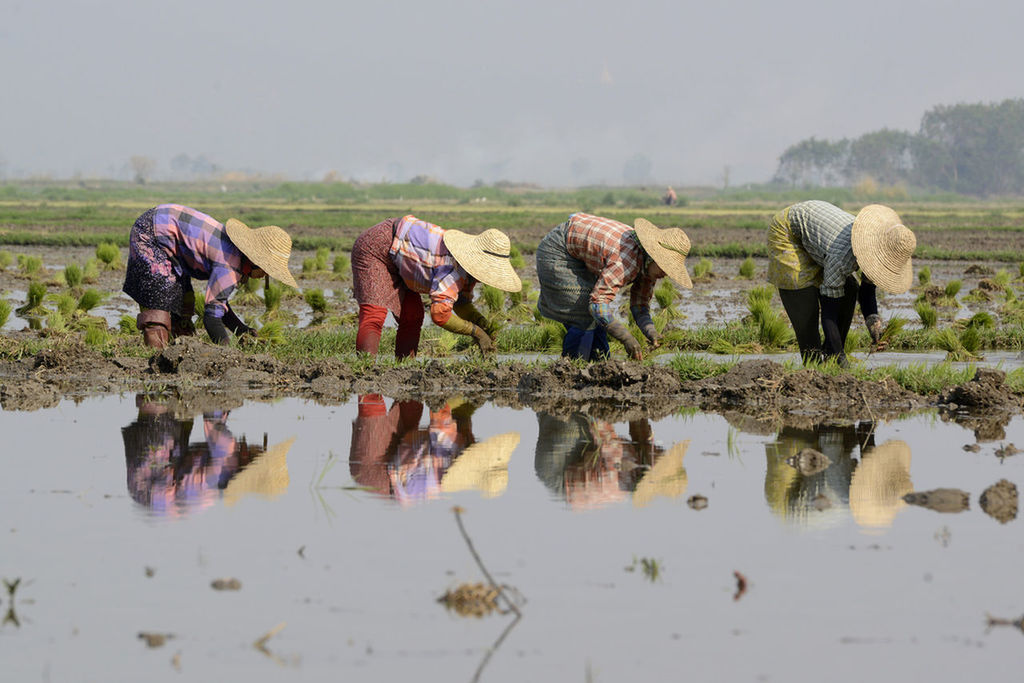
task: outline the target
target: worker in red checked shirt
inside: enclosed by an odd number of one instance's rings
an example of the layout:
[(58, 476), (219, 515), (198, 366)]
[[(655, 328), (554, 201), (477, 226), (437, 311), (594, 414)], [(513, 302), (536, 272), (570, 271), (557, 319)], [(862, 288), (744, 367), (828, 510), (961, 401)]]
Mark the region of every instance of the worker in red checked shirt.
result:
[(243, 323), (232, 310), (228, 301), (235, 289), (248, 278), (272, 277), (287, 285), (298, 288), (287, 266), (291, 250), (291, 239), (287, 232), (275, 225), (252, 229), (236, 219), (229, 219), (225, 225), (195, 209), (175, 204), (163, 204), (145, 212), (136, 220), (131, 232), (128, 264), (123, 290), (141, 306), (137, 321), (147, 347), (164, 348), (173, 336), (194, 334), (192, 319), (195, 310), (195, 297), (190, 279), (208, 280), (203, 317), (204, 326), (214, 343), (227, 344), (231, 338), (229, 331), (239, 336), (255, 332)]
[(657, 347), (661, 340), (650, 315), (650, 303), (657, 280), (666, 275), (684, 288), (693, 288), (684, 262), (691, 244), (683, 230), (677, 228), (661, 229), (639, 217), (632, 227), (614, 220), (577, 212), (543, 238), (536, 251), (537, 273), (541, 288), (538, 305), (541, 315), (566, 325), (562, 356), (596, 361), (609, 355), (609, 335), (621, 342), (632, 359), (643, 359), (640, 343), (622, 322), (615, 317), (612, 305), (621, 288), (630, 284), (630, 313), (652, 347)]

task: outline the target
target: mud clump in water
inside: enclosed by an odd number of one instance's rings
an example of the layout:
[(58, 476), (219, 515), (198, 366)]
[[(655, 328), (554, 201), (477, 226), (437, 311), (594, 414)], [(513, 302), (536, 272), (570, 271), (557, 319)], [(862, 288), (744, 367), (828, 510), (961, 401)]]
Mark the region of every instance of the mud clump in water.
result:
[(948, 488), (941, 488), (928, 491), (907, 493), (902, 499), (908, 504), (927, 508), (942, 513), (959, 513), (969, 508), (969, 494), (963, 490)]
[(831, 460), (822, 453), (811, 448), (804, 448), (796, 454), (786, 459), (785, 462), (790, 466), (797, 470), (802, 476), (811, 476), (827, 469), (831, 464)]
[(53, 386), (34, 380), (26, 380), (19, 382), (0, 385), (0, 403), (4, 410), (13, 411), (13, 410), (32, 411), (57, 406), (62, 396)]
[(1005, 438), (1005, 428), (1013, 414), (1019, 413), (1021, 406), (1020, 398), (1005, 384), (1005, 373), (999, 370), (988, 368), (979, 368), (971, 380), (939, 394), (940, 414), (943, 420), (951, 420), (965, 427), (973, 430), (978, 441), (995, 441)]
[(1018, 510), (1018, 490), (1015, 484), (1005, 479), (1001, 479), (1000, 481), (986, 489), (980, 496), (980, 505), (984, 512), (1003, 524), (1016, 518)]

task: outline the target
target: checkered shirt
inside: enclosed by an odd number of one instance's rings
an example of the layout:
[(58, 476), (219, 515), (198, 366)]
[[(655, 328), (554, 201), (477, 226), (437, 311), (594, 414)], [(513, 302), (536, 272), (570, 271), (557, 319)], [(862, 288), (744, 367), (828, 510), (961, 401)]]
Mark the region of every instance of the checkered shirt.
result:
[(627, 284), (633, 283), (630, 294), (630, 306), (635, 315), (648, 310), (654, 291), (655, 281), (647, 276), (645, 266), (647, 258), (632, 228), (618, 221), (582, 213), (575, 213), (570, 216), (566, 240), (568, 253), (583, 262), (588, 270), (599, 277), (590, 295), (590, 312), (601, 326), (606, 326), (614, 320), (612, 304), (620, 289)]
[(174, 204), (165, 204), (156, 207), (153, 217), (154, 232), (157, 242), (172, 259), (177, 274), (208, 281), (205, 299), (205, 313), (221, 319), (228, 309), (228, 300), (242, 279), (242, 254), (230, 240), (224, 230), (224, 225), (206, 214), (191, 208)]
[(840, 298), (844, 296), (845, 279), (859, 268), (852, 249), (851, 235), (854, 216), (829, 203), (816, 199), (795, 204), (789, 207), (788, 218), (791, 229), (798, 234), (802, 247), (823, 269), (820, 295), (832, 298)]
[(408, 215), (396, 221), (394, 238), (389, 254), (406, 286), (412, 291), (429, 295), (431, 300), (431, 319), (437, 324), (444, 324), (450, 318), (454, 304), (462, 296), (472, 299), (473, 281), (465, 270), (454, 259), (443, 242), (444, 229), (438, 226), (419, 219), (412, 215)]

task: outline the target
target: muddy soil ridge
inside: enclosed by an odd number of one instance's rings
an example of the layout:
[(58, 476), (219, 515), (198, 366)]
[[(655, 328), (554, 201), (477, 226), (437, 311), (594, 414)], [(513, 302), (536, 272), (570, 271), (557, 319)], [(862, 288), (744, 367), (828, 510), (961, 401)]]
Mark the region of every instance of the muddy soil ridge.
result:
[(1022, 409), (1022, 397), (1005, 386), (1003, 372), (981, 369), (973, 380), (936, 396), (920, 396), (901, 387), (894, 380), (864, 381), (849, 375), (828, 375), (808, 368), (792, 372), (769, 360), (743, 360), (721, 375), (684, 383), (671, 367), (614, 359), (585, 365), (560, 358), (544, 365), (519, 362), (491, 364), (421, 361), (386, 367), (347, 359), (284, 361), (269, 355), (213, 345), (186, 336), (150, 358), (106, 357), (79, 342), (15, 360), (0, 361), (0, 402), (5, 410), (33, 410), (55, 405), (60, 399), (129, 392), (173, 395), (182, 406), (220, 401), (234, 405), (247, 400), (270, 400), (291, 396), (327, 403), (346, 403), (353, 395), (368, 393), (440, 403), (454, 395), (559, 414), (582, 409), (606, 419), (660, 418), (684, 407), (729, 414), (734, 419), (769, 425), (783, 419), (841, 418), (854, 420), (887, 418), (938, 405), (947, 419), (976, 420), (982, 429), (997, 429)]

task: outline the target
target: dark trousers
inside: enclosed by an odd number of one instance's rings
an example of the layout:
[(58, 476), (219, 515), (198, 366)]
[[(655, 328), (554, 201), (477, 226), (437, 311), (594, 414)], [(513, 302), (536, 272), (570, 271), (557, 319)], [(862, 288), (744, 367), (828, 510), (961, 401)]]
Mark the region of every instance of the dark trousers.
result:
[[(793, 326), (803, 361), (819, 360), (825, 355), (820, 328), (820, 295), (818, 287), (809, 287), (801, 289), (791, 290), (780, 289), (779, 293), (785, 310)], [(846, 280), (837, 320), (841, 340), (844, 347), (857, 304), (859, 284), (851, 274)]]

